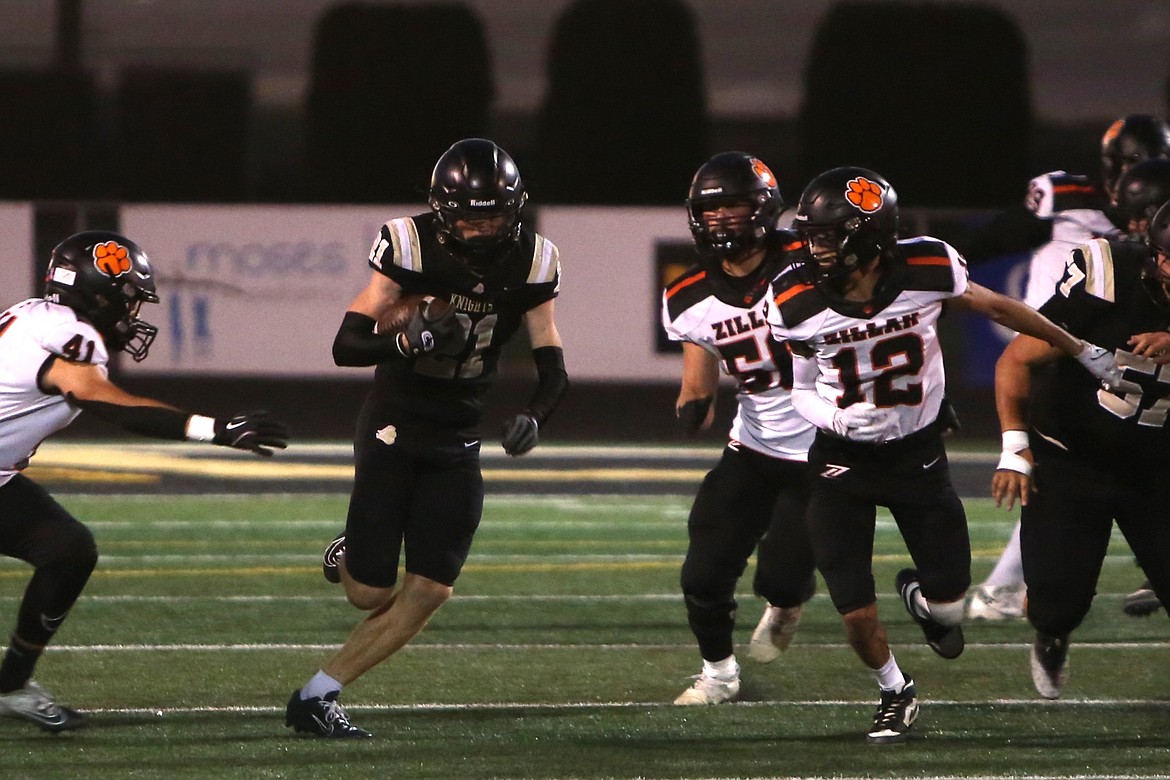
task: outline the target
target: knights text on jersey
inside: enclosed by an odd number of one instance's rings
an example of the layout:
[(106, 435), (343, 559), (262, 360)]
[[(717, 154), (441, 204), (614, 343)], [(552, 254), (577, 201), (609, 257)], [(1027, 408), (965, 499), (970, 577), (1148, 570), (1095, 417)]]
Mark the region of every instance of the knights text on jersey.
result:
[(92, 363), (105, 371), (108, 355), (104, 341), (89, 323), (79, 320), (71, 308), (39, 299), (29, 299), (17, 304), (0, 314), (0, 484), (6, 483), (16, 473), (24, 468), (40, 443), (51, 434), (72, 422), (81, 411), (68, 404), (62, 396), (45, 394), (40, 388), (38, 380), (54, 355), (74, 361)]
[(736, 380), (738, 408), (729, 437), (760, 453), (788, 460), (805, 460), (816, 430), (793, 408), (791, 401), (791, 358), (785, 345), (772, 338), (765, 319), (768, 273), (758, 274), (765, 283), (758, 295), (752, 294), (751, 286), (738, 296), (723, 288), (735, 283), (718, 272), (695, 266), (674, 281), (664, 290), (662, 302), (662, 322), (669, 339), (697, 344), (718, 358), (722, 372)]
[(1123, 378), (1133, 384), (1125, 390), (1107, 391), (1072, 359), (1060, 359), (1050, 395), (1032, 410), (1036, 429), (1081, 456), (1111, 460), (1120, 466), (1134, 458), (1148, 458), (1155, 452), (1163, 463), (1170, 454), (1170, 366), (1155, 365), (1152, 360), (1132, 354), (1127, 340), (1136, 333), (1166, 330), (1170, 325), (1170, 311), (1157, 304), (1142, 280), (1141, 269), (1148, 251), (1143, 243), (1096, 239), (1071, 252), (1057, 292), (1040, 311), (1076, 336), (1115, 352), (1119, 365), (1124, 367)]
[(898, 261), (888, 273), (889, 281), (873, 305), (849, 303), (834, 298), (798, 276), (781, 277), (776, 282), (768, 319), (774, 338), (800, 343), (810, 350), (820, 369), (816, 384), (818, 395), (840, 408), (863, 401), (897, 411), (899, 428), (889, 439), (903, 438), (931, 424), (938, 416), (945, 394), (945, 374), (936, 325), (945, 299), (963, 295), (969, 283), (965, 262), (953, 247), (942, 241), (924, 236), (899, 241), (896, 248)]
[(445, 427), (464, 427), (478, 423), (484, 396), (503, 347), (521, 325), (526, 312), (558, 296), (560, 283), (559, 251), (553, 242), (525, 228), (516, 243), (490, 262), (475, 268), (452, 255), (438, 240), (434, 213), (394, 219), (382, 226), (371, 250), (369, 265), (401, 286), (404, 294), (424, 293), (450, 300), (463, 335), (442, 349), (410, 361), (390, 360), (376, 366), (376, 388), (386, 402)]

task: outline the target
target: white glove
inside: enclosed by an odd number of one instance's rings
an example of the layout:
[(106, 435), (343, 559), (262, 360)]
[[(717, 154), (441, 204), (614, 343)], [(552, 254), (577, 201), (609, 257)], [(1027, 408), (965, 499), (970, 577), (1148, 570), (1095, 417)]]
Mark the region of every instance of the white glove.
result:
[(855, 441), (875, 443), (896, 437), (899, 422), (897, 414), (893, 409), (880, 409), (870, 403), (860, 402), (834, 412), (832, 423), (833, 431), (844, 438)]
[(1139, 390), (1140, 386), (1135, 383), (1123, 380), (1122, 373), (1123, 369), (1118, 365), (1115, 353), (1082, 340), (1083, 350), (1074, 357), (1082, 366), (1098, 379), (1106, 390), (1119, 390), (1125, 392), (1133, 392)]

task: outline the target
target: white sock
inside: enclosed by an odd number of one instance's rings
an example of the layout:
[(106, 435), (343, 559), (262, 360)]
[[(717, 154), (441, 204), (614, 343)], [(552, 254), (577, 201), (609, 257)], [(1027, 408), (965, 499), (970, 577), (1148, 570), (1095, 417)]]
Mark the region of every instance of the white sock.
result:
[(703, 673), (708, 676), (717, 678), (723, 680), (731, 680), (739, 677), (740, 668), (736, 661), (734, 654), (733, 654), (722, 660), (713, 662), (704, 660), (703, 667)]
[(889, 659), (880, 669), (871, 670), (880, 688), (887, 691), (901, 691), (907, 683), (906, 678), (897, 663), (892, 652)]
[(322, 698), (327, 694), (334, 692), (340, 692), (342, 688), (341, 683), (323, 672), (319, 670), (304, 687), (300, 690), (300, 699), (305, 700), (312, 698)]
[(982, 584), (987, 587), (1020, 587), (1023, 583), (1023, 572), (1020, 542), (1020, 533), (1021, 523), (1017, 521), (1010, 539), (991, 573)]

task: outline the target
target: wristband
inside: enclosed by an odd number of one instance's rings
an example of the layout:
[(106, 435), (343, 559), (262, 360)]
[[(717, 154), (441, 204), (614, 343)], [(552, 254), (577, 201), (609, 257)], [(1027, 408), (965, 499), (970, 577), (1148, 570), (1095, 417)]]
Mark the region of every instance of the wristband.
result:
[(1007, 430), (1002, 432), (1002, 452), (1015, 454), (1030, 448), (1030, 443), (1027, 431), (1021, 430)]
[(215, 431), (215, 418), (195, 414), (190, 416), (187, 422), (185, 431), (186, 439), (190, 441), (210, 442), (214, 439)]

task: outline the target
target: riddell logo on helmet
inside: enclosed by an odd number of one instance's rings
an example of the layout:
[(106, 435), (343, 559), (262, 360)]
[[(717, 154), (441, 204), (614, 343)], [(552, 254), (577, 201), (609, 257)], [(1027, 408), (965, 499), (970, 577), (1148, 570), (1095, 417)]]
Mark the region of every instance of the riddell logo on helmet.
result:
[(854, 207), (867, 214), (875, 212), (882, 207), (884, 200), (882, 189), (878, 184), (863, 176), (858, 176), (848, 182), (845, 197)]
[(496, 205), (495, 199), (483, 200), (471, 199), (468, 204), (473, 207), (488, 207)]
[(94, 266), (105, 275), (115, 277), (128, 273), (132, 266), (129, 255), (129, 250), (114, 241), (107, 241), (93, 246)]

